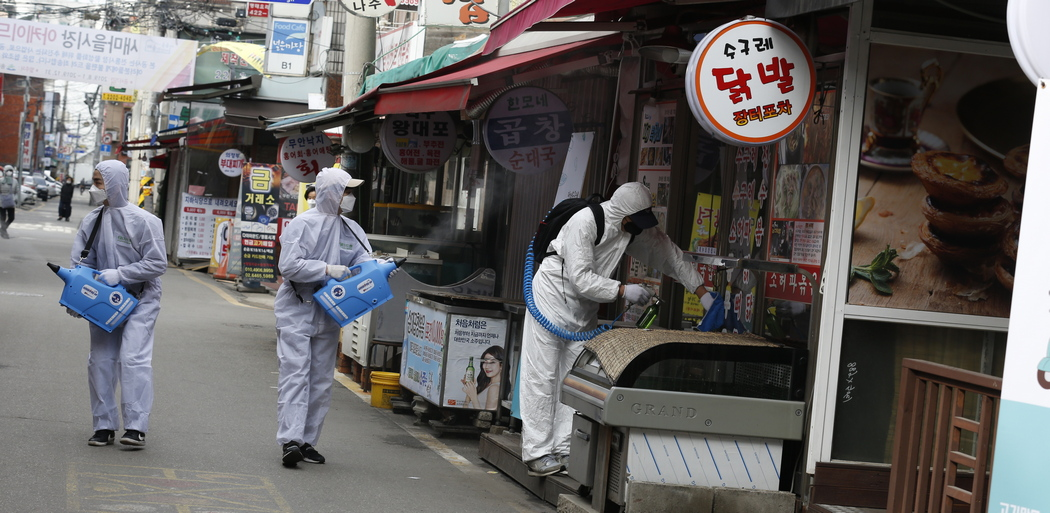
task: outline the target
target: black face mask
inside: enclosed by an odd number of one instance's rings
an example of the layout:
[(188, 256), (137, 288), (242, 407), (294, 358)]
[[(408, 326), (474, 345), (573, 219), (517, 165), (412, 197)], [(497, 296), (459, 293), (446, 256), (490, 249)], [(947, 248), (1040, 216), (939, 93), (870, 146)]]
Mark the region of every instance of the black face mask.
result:
[(632, 221), (628, 221), (624, 226), (625, 231), (634, 236), (640, 235), (643, 231), (643, 229), (637, 225)]

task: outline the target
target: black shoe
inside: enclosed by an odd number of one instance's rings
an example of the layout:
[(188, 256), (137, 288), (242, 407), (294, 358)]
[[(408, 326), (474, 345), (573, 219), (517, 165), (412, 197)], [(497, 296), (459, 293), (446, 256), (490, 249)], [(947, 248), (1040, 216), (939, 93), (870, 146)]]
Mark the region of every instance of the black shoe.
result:
[(115, 434), (113, 430), (96, 430), (87, 443), (91, 446), (104, 446), (113, 444)]
[(283, 445), (283, 452), (282, 461), (284, 466), (291, 468), (296, 466), (298, 462), (304, 460), (304, 457), (298, 442), (291, 441)]
[(143, 447), (145, 446), (145, 433), (135, 430), (127, 430), (120, 439), (120, 443), (124, 445)]
[(314, 447), (309, 444), (305, 444), (300, 448), (304, 462), (311, 463), (321, 464), (325, 463), (325, 459)]

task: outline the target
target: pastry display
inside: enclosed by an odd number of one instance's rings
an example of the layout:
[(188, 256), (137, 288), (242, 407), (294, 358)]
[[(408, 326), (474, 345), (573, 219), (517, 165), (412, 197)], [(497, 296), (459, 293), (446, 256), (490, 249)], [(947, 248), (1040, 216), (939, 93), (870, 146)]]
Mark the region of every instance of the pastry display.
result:
[(991, 166), (972, 155), (954, 153), (942, 151), (933, 151), (916, 154), (912, 159), (912, 170), (920, 179), (928, 194), (943, 204), (949, 204), (959, 206), (967, 206), (999, 197), (1007, 191), (1009, 185)]
[(1001, 196), (1009, 189), (1008, 183), (987, 163), (972, 155), (937, 151), (917, 154), (912, 158), (912, 167), (928, 194), (923, 203), (922, 210), (927, 221), (920, 229), (920, 239), (946, 266), (965, 270), (984, 278), (992, 279), (990, 271), (995, 264), (1000, 251), (1002, 233), (1016, 220), (1014, 206)]
[(1005, 170), (1015, 177), (1023, 179), (1026, 175), (1028, 163), (1030, 146), (1029, 143), (1012, 149), (1005, 155), (1003, 162)]
[(1009, 290), (1013, 290), (1014, 276), (1018, 249), (1019, 233), (1019, 223), (1015, 223), (1003, 236), (1002, 245), (1002, 254), (995, 269), (996, 276), (998, 280), (1003, 286)]

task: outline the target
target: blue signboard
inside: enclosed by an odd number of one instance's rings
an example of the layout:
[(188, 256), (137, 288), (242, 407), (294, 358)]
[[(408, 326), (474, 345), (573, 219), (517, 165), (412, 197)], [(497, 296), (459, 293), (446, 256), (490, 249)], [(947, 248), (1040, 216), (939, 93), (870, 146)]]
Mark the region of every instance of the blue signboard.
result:
[(100, 152), (105, 154), (109, 154), (112, 150), (112, 146), (107, 144), (104, 144), (100, 145)]
[(270, 51), (274, 53), (288, 55), (304, 55), (306, 48), (306, 40), (308, 27), (306, 21), (282, 20), (275, 20), (273, 24), (273, 31), (270, 43)]

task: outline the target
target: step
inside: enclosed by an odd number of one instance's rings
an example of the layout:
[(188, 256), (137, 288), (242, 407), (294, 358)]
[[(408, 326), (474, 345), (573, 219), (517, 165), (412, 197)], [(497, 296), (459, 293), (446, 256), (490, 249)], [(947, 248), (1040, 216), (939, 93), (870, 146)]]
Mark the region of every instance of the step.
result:
[(535, 495), (554, 506), (558, 506), (559, 496), (563, 494), (578, 496), (585, 491), (583, 486), (571, 478), (565, 475), (555, 475), (544, 477), (528, 476), (528, 466), (521, 460), (520, 433), (511, 433), (507, 432), (500, 434), (485, 433), (480, 436), (479, 447), (479, 456), (516, 481)]

